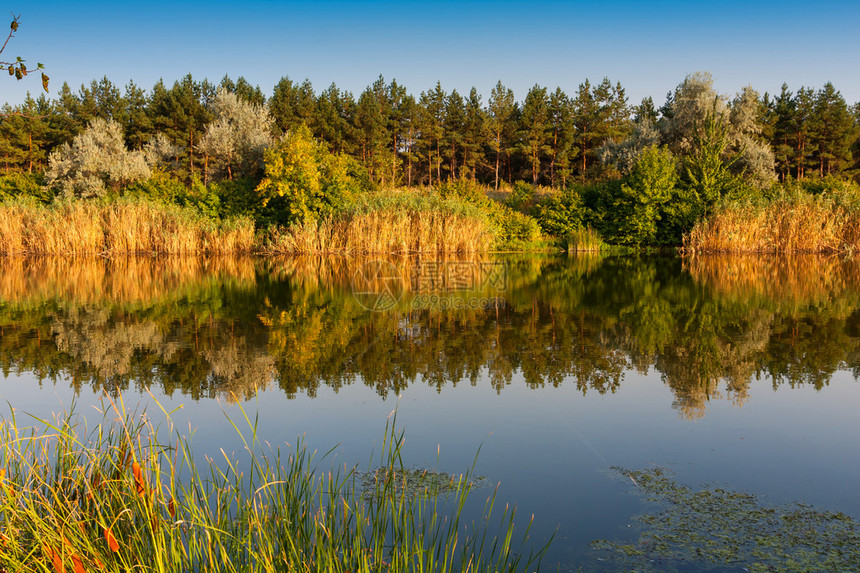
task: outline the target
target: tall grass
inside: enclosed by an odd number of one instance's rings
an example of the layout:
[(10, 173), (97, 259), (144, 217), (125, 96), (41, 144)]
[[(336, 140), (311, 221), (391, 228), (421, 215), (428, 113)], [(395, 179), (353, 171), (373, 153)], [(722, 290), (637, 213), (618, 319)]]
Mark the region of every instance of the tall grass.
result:
[(192, 209), (137, 200), (123, 200), (105, 204), (81, 201), (59, 202), (45, 206), (34, 201), (15, 200), (0, 203), (0, 254), (63, 254), (67, 255), (149, 253), (172, 254), (223, 254), (252, 251), (254, 241), (254, 225), (248, 218), (228, 222), (219, 222), (202, 216)]
[(609, 246), (602, 239), (598, 233), (589, 227), (582, 227), (568, 234), (567, 241), (567, 249), (568, 253), (577, 252), (591, 252), (604, 250), (608, 250)]
[(411, 192), (393, 192), (386, 194), (363, 196), (338, 215), (318, 221), (310, 221), (279, 229), (270, 230), (261, 248), (264, 252), (283, 254), (315, 254), (328, 253), (351, 254), (408, 254), (415, 253), (438, 254), (458, 254), (490, 251), (494, 239), (484, 215), (473, 206), (452, 200)]
[[(514, 536), (514, 513), (506, 508), (500, 519), (493, 515), (494, 494), (487, 502), (483, 524), (467, 528), (461, 517), (474, 482), (469, 474), (448, 481), (404, 471), (400, 463), (403, 435), (387, 425), (380, 468), (361, 477), (355, 470), (338, 473), (316, 471), (320, 464), (301, 444), (287, 452), (262, 448), (253, 421), (246, 419), (250, 433), (243, 436), (247, 457), (243, 462), (225, 455), (221, 462), (195, 463), (189, 443), (178, 434), (168, 443), (159, 440), (159, 431), (143, 417), (131, 415), (115, 405), (116, 420), (106, 413), (105, 420), (88, 432), (73, 415), (46, 424), (47, 430), (23, 430), (13, 416), (0, 426), (0, 566), (9, 571), (151, 571), (155, 572), (390, 571), (507, 571), (538, 566), (543, 549), (524, 557)], [(491, 534), (488, 523), (498, 524), (499, 530)]]
[(859, 252), (860, 246), (860, 202), (850, 194), (812, 195), (793, 190), (769, 200), (728, 203), (720, 207), (711, 215), (697, 224), (684, 239), (683, 250), (689, 253), (792, 253), (796, 252), (819, 253)]

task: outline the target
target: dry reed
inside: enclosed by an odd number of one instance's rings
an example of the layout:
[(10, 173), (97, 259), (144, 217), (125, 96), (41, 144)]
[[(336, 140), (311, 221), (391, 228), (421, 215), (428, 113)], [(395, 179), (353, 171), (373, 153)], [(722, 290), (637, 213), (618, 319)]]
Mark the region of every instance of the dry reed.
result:
[(860, 246), (860, 209), (851, 201), (843, 201), (841, 197), (817, 196), (794, 193), (763, 203), (734, 203), (723, 206), (709, 217), (698, 223), (684, 239), (683, 250), (688, 253), (834, 253), (855, 252)]
[(170, 205), (161, 205), (144, 201), (120, 201), (108, 204), (91, 203), (79, 201), (54, 204), (47, 207), (34, 202), (14, 201), (0, 204), (0, 254), (61, 254), (66, 255), (147, 253), (170, 254), (228, 254), (252, 251), (254, 243), (254, 230), (252, 221), (248, 219), (220, 223), (201, 216), (192, 210)]
[(365, 213), (353, 213), (316, 222), (308, 222), (270, 231), (262, 248), (264, 252), (276, 254), (317, 254), (322, 253), (357, 254), (457, 254), (489, 251), (493, 242), (491, 233), (484, 221), (455, 213), (411, 211), (407, 210), (385, 210)]

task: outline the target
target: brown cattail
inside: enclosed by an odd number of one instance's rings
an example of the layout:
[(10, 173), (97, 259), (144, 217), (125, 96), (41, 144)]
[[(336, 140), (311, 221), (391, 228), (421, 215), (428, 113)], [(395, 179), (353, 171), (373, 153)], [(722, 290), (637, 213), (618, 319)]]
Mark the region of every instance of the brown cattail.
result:
[(44, 544), (43, 549), (43, 553), (51, 560), (53, 567), (55, 573), (65, 573), (64, 565), (62, 561), (61, 555), (53, 550), (50, 546)]
[(117, 540), (109, 528), (104, 528), (104, 536), (107, 542), (109, 547), (112, 552), (119, 552), (119, 545)]
[(175, 504), (173, 498), (170, 498), (167, 505), (167, 510), (171, 517), (175, 519)]
[(142, 473), (140, 466), (137, 461), (132, 464), (132, 469), (136, 485), (137, 492), (139, 496), (144, 497), (146, 490), (146, 485)]
[(73, 554), (72, 557), (72, 561), (74, 569), (74, 573), (86, 573), (86, 570), (81, 560), (77, 555)]
[(102, 479), (100, 474), (97, 470), (93, 470), (91, 480), (91, 484), (93, 489), (100, 490), (102, 485)]

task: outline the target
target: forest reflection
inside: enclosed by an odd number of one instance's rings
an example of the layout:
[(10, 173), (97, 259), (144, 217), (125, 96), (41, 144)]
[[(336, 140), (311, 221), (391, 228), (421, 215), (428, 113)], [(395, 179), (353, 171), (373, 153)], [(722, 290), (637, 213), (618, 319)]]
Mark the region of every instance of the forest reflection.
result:
[(709, 400), (724, 398), (743, 405), (753, 380), (765, 379), (775, 387), (809, 385), (822, 390), (839, 368), (858, 372), (860, 332), (860, 265), (857, 261), (818, 257), (768, 258), (715, 257), (690, 259), (593, 255), (573, 257), (526, 256), (460, 261), (401, 259), (369, 261), (341, 258), (247, 259), (54, 258), (0, 259), (0, 364), (5, 374), (31, 372), (43, 380), (112, 392), (155, 385), (170, 395), (178, 391), (198, 400), (217, 396), (240, 400), (252, 397), (258, 389), (277, 385), (291, 398), (300, 392), (313, 397), (322, 385), (336, 390), (348, 384), (365, 383), (383, 397), (419, 382), (441, 390), (457, 384), (491, 384), (499, 393), (510, 384), (524, 383), (530, 387), (572, 385), (582, 392), (612, 393), (619, 388), (629, 371), (658, 374), (674, 393), (674, 407), (687, 418), (704, 416)]

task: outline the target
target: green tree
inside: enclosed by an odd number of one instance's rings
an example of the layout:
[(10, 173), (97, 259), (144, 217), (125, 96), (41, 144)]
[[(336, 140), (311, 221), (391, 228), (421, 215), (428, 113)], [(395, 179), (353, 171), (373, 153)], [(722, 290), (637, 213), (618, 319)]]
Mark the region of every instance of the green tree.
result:
[(835, 88), (832, 83), (828, 82), (817, 92), (814, 100), (812, 121), (813, 131), (812, 139), (816, 151), (814, 155), (820, 176), (840, 173), (844, 169), (851, 165), (851, 148), (855, 135), (853, 117), (842, 95)]
[(697, 126), (692, 137), (693, 152), (684, 157), (684, 168), (688, 186), (694, 193), (699, 213), (703, 214), (722, 196), (734, 191), (737, 187), (737, 180), (729, 169), (737, 157), (728, 157), (730, 142), (730, 129), (726, 118), (717, 114), (717, 107), (715, 103), (714, 111), (706, 116), (701, 124)]
[(633, 106), (633, 122), (638, 125), (646, 122), (652, 124), (656, 124), (658, 120), (658, 112), (654, 106), (653, 98), (649, 96), (642, 99), (641, 103), (637, 106)]
[(487, 126), (490, 136), (490, 147), (495, 153), (494, 187), (498, 191), (500, 163), (502, 155), (509, 152), (513, 120), (518, 110), (513, 91), (507, 88), (499, 81), (492, 90), (488, 103)]
[(542, 159), (552, 151), (550, 144), (551, 128), (549, 113), (549, 98), (545, 87), (535, 85), (529, 91), (523, 103), (521, 112), (519, 116), (520, 124), (520, 148), (526, 157), (531, 170), (531, 176), (532, 184), (537, 185), (541, 174), (541, 167)]
[(472, 86), (468, 99), (465, 103), (465, 114), (462, 139), (464, 176), (470, 176), (472, 180), (476, 180), (479, 167), (483, 166), (485, 162), (485, 151), (484, 153), (487, 117), (481, 103), (481, 98), (476, 88)]
[(352, 93), (340, 90), (333, 82), (329, 87), (322, 91), (317, 99), (314, 126), (314, 131), (317, 136), (327, 143), (334, 152), (354, 154), (358, 148), (357, 141), (357, 131), (355, 126), (356, 104)]
[(264, 106), (266, 103), (266, 98), (259, 86), (253, 86), (241, 75), (235, 82), (226, 74), (218, 86), (225, 89), (228, 92), (234, 94), (241, 99), (257, 106)]
[(428, 181), (431, 186), (434, 178), (433, 174), (435, 169), (437, 183), (441, 183), (442, 147), (445, 134), (444, 126), (447, 95), (442, 87), (440, 81), (432, 90), (420, 94), (419, 102), (421, 113), (421, 147), (423, 157), (427, 160), (428, 168)]
[(365, 89), (359, 97), (356, 110), (356, 124), (358, 129), (362, 163), (374, 182), (383, 182), (390, 171), (390, 167), (393, 162), (393, 155), (391, 143), (393, 137), (390, 132), (392, 109), (387, 87), (381, 75), (372, 85)]
[(154, 129), (165, 134), (181, 153), (177, 158), (178, 163), (187, 165), (187, 172), (189, 180), (203, 167), (198, 146), (207, 125), (212, 119), (210, 101), (214, 96), (214, 88), (206, 79), (199, 83), (189, 74), (175, 82), (170, 89), (166, 89), (162, 81), (157, 82), (150, 94), (150, 110)]
[(269, 111), (281, 133), (285, 132), (302, 123), (308, 125), (312, 123), (316, 105), (316, 99), (311, 82), (307, 79), (301, 84), (296, 84), (287, 77), (282, 77), (275, 86), (273, 94), (268, 103)]
[(676, 158), (666, 147), (651, 146), (642, 152), (634, 169), (621, 186), (619, 195), (614, 198), (612, 215), (615, 220), (614, 239), (619, 242), (627, 244), (652, 244), (656, 242), (659, 222), (665, 206), (673, 197), (678, 180)]
[(774, 153), (777, 174), (783, 182), (790, 176), (795, 152), (795, 140), (797, 136), (796, 111), (796, 103), (786, 83), (782, 83), (780, 95), (773, 102), (769, 110), (769, 122), (772, 127), (771, 145)]
[(812, 162), (813, 154), (817, 151), (815, 145), (814, 122), (815, 100), (814, 91), (810, 88), (801, 87), (795, 95), (795, 148), (794, 161), (796, 177), (800, 180), (804, 179), (807, 168)]
[(558, 87), (550, 97), (548, 110), (551, 133), (550, 170), (550, 185), (555, 188), (559, 183), (562, 188), (566, 188), (567, 180), (570, 175), (570, 159), (577, 152), (573, 145), (574, 136), (573, 127), (573, 109), (571, 99)]
[(448, 161), (448, 167), (449, 177), (453, 180), (458, 179), (458, 166), (460, 169), (460, 176), (462, 176), (462, 160), (465, 140), (466, 118), (466, 107), (464, 99), (455, 89), (446, 98), (444, 124), (446, 157)]

